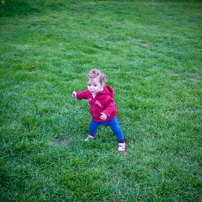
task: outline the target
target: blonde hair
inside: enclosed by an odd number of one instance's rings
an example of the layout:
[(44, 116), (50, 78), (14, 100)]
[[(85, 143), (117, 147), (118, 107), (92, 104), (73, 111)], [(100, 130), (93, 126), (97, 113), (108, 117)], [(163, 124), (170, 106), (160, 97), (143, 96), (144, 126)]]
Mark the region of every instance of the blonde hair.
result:
[(100, 84), (104, 84), (107, 80), (105, 74), (100, 70), (96, 69), (92, 69), (89, 73), (88, 72), (87, 79), (86, 78), (87, 82), (91, 79), (93, 79), (99, 77), (99, 80)]

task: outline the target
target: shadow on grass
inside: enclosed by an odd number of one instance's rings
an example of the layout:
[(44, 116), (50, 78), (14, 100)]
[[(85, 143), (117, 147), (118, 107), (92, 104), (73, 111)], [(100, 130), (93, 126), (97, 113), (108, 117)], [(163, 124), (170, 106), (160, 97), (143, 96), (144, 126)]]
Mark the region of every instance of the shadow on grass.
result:
[[(64, 8), (65, 4), (64, 5), (63, 1), (55, 1), (51, 0), (47, 1), (41, 0), (35, 0), (37, 1), (30, 0), (24, 1), (26, 0), (4, 0), (0, 1), (0, 17), (7, 16), (26, 15), (32, 14), (33, 13), (40, 12), (43, 10), (50, 9), (55, 10), (59, 10), (63, 8)], [(71, 3), (71, 1), (68, 1), (68, 3)]]

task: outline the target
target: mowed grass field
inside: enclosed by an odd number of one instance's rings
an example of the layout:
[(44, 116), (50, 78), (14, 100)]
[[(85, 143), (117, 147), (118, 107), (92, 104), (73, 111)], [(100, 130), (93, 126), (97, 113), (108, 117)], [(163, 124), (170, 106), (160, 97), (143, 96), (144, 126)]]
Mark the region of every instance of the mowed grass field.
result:
[[(202, 5), (200, 1), (137, 0), (131, 1), (91, 1), (87, 0), (77, 1), (60, 0), (56, 1), (33, 1), (1, 1), (0, 34), (0, 201), (5, 202), (40, 201), (111, 201), (129, 202), (138, 201), (202, 201), (202, 179), (202, 136), (202, 77)], [(117, 118), (125, 137), (126, 145), (126, 152), (117, 152), (118, 145), (116, 137), (109, 127), (99, 127), (95, 140), (86, 143), (84, 139), (88, 134), (88, 126), (91, 119), (87, 100), (78, 101), (70, 96), (73, 90), (81, 91), (86, 89), (86, 75), (93, 68), (97, 68), (103, 71), (108, 79), (107, 83), (114, 91), (114, 99), (118, 113)]]

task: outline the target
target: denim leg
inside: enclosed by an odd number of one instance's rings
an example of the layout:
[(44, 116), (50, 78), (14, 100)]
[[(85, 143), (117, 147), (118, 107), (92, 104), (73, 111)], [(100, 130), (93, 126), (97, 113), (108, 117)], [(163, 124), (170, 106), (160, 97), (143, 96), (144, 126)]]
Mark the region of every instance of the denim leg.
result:
[(109, 125), (111, 128), (113, 132), (117, 137), (118, 140), (123, 140), (124, 138), (122, 131), (117, 121), (117, 118), (116, 117), (114, 118), (109, 121)]
[(100, 124), (92, 119), (89, 125), (89, 133), (92, 137), (93, 136), (96, 134), (96, 131)]

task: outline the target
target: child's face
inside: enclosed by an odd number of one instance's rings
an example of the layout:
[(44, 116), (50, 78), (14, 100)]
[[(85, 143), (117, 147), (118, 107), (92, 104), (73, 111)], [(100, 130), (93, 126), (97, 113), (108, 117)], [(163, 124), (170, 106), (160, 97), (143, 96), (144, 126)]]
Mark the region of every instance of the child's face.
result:
[(88, 89), (91, 93), (91, 94), (95, 95), (103, 89), (104, 85), (105, 84), (101, 84), (99, 80), (99, 77), (94, 78), (96, 79), (91, 79), (87, 81), (87, 85)]

